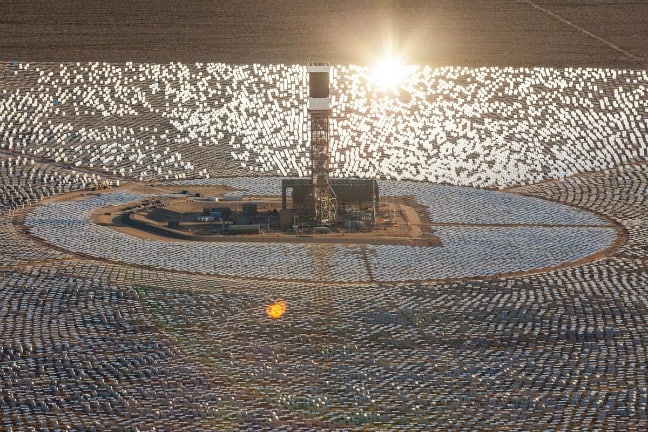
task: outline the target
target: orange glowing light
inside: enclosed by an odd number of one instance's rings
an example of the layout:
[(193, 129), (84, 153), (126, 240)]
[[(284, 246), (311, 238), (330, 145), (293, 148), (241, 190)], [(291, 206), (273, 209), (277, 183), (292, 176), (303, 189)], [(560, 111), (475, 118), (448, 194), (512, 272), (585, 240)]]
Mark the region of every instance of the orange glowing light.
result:
[(281, 318), (284, 314), (286, 312), (287, 306), (286, 302), (283, 300), (278, 300), (266, 306), (266, 314), (269, 318), (276, 319)]

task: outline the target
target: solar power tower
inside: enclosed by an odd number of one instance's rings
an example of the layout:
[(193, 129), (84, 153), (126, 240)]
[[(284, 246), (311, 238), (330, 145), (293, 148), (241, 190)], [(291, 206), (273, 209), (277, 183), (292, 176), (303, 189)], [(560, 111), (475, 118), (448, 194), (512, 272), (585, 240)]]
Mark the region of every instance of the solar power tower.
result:
[(329, 87), (331, 67), (327, 64), (317, 63), (311, 63), (307, 67), (309, 86), (308, 108), (310, 121), (311, 147), (312, 213), (314, 218), (313, 222), (317, 225), (324, 226), (334, 223), (336, 218), (337, 200), (335, 193), (331, 186), (329, 176), (330, 172), (329, 127), (329, 122), (331, 115)]

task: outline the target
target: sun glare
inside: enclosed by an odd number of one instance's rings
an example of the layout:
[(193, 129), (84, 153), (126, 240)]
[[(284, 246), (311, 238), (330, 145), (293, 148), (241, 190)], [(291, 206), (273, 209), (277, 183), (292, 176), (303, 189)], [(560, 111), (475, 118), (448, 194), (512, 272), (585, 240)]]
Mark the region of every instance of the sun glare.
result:
[(405, 82), (408, 77), (412, 72), (413, 67), (405, 64), (398, 58), (393, 56), (389, 56), (380, 60), (371, 68), (369, 76), (372, 83), (381, 90), (386, 91), (394, 91)]

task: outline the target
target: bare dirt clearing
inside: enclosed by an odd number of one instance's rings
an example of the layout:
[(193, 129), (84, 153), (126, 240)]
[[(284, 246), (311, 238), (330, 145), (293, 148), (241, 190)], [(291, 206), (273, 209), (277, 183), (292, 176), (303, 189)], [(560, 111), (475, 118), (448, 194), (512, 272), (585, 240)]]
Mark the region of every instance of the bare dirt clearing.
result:
[[(400, 1), (387, 0), (363, 1), (334, 0), (324, 3), (297, 1), (236, 1), (232, 0), (179, 2), (161, 0), (97, 2), (83, 1), (4, 1), (0, 29), (0, 61), (65, 61), (152, 62), (299, 63), (317, 60), (341, 64), (366, 64), (382, 53), (390, 43), (412, 63), (436, 65), (489, 66), (587, 66), (645, 68), (648, 55), (646, 24), (648, 17), (648, 3), (640, 1), (567, 1), (445, 0), (430, 2), (420, 0)], [(619, 47), (631, 56), (611, 48), (605, 41)]]

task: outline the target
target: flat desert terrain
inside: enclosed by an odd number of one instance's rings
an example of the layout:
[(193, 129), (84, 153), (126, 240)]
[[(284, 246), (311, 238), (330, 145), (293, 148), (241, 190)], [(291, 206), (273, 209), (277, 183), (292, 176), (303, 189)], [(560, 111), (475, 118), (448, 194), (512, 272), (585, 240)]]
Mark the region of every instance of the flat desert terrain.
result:
[(3, 3), (0, 21), (0, 60), (42, 61), (173, 62), (276, 63), (301, 64), (311, 61), (327, 61), (333, 64), (370, 64), (390, 46), (409, 63), (437, 66), (472, 66), (645, 67), (648, 56), (647, 31), (648, 5), (645, 1), (551, 0), (336, 0), (321, 2), (302, 0), (199, 0), (188, 2), (157, 0), (96, 2), (88, 0), (8, 0)]

